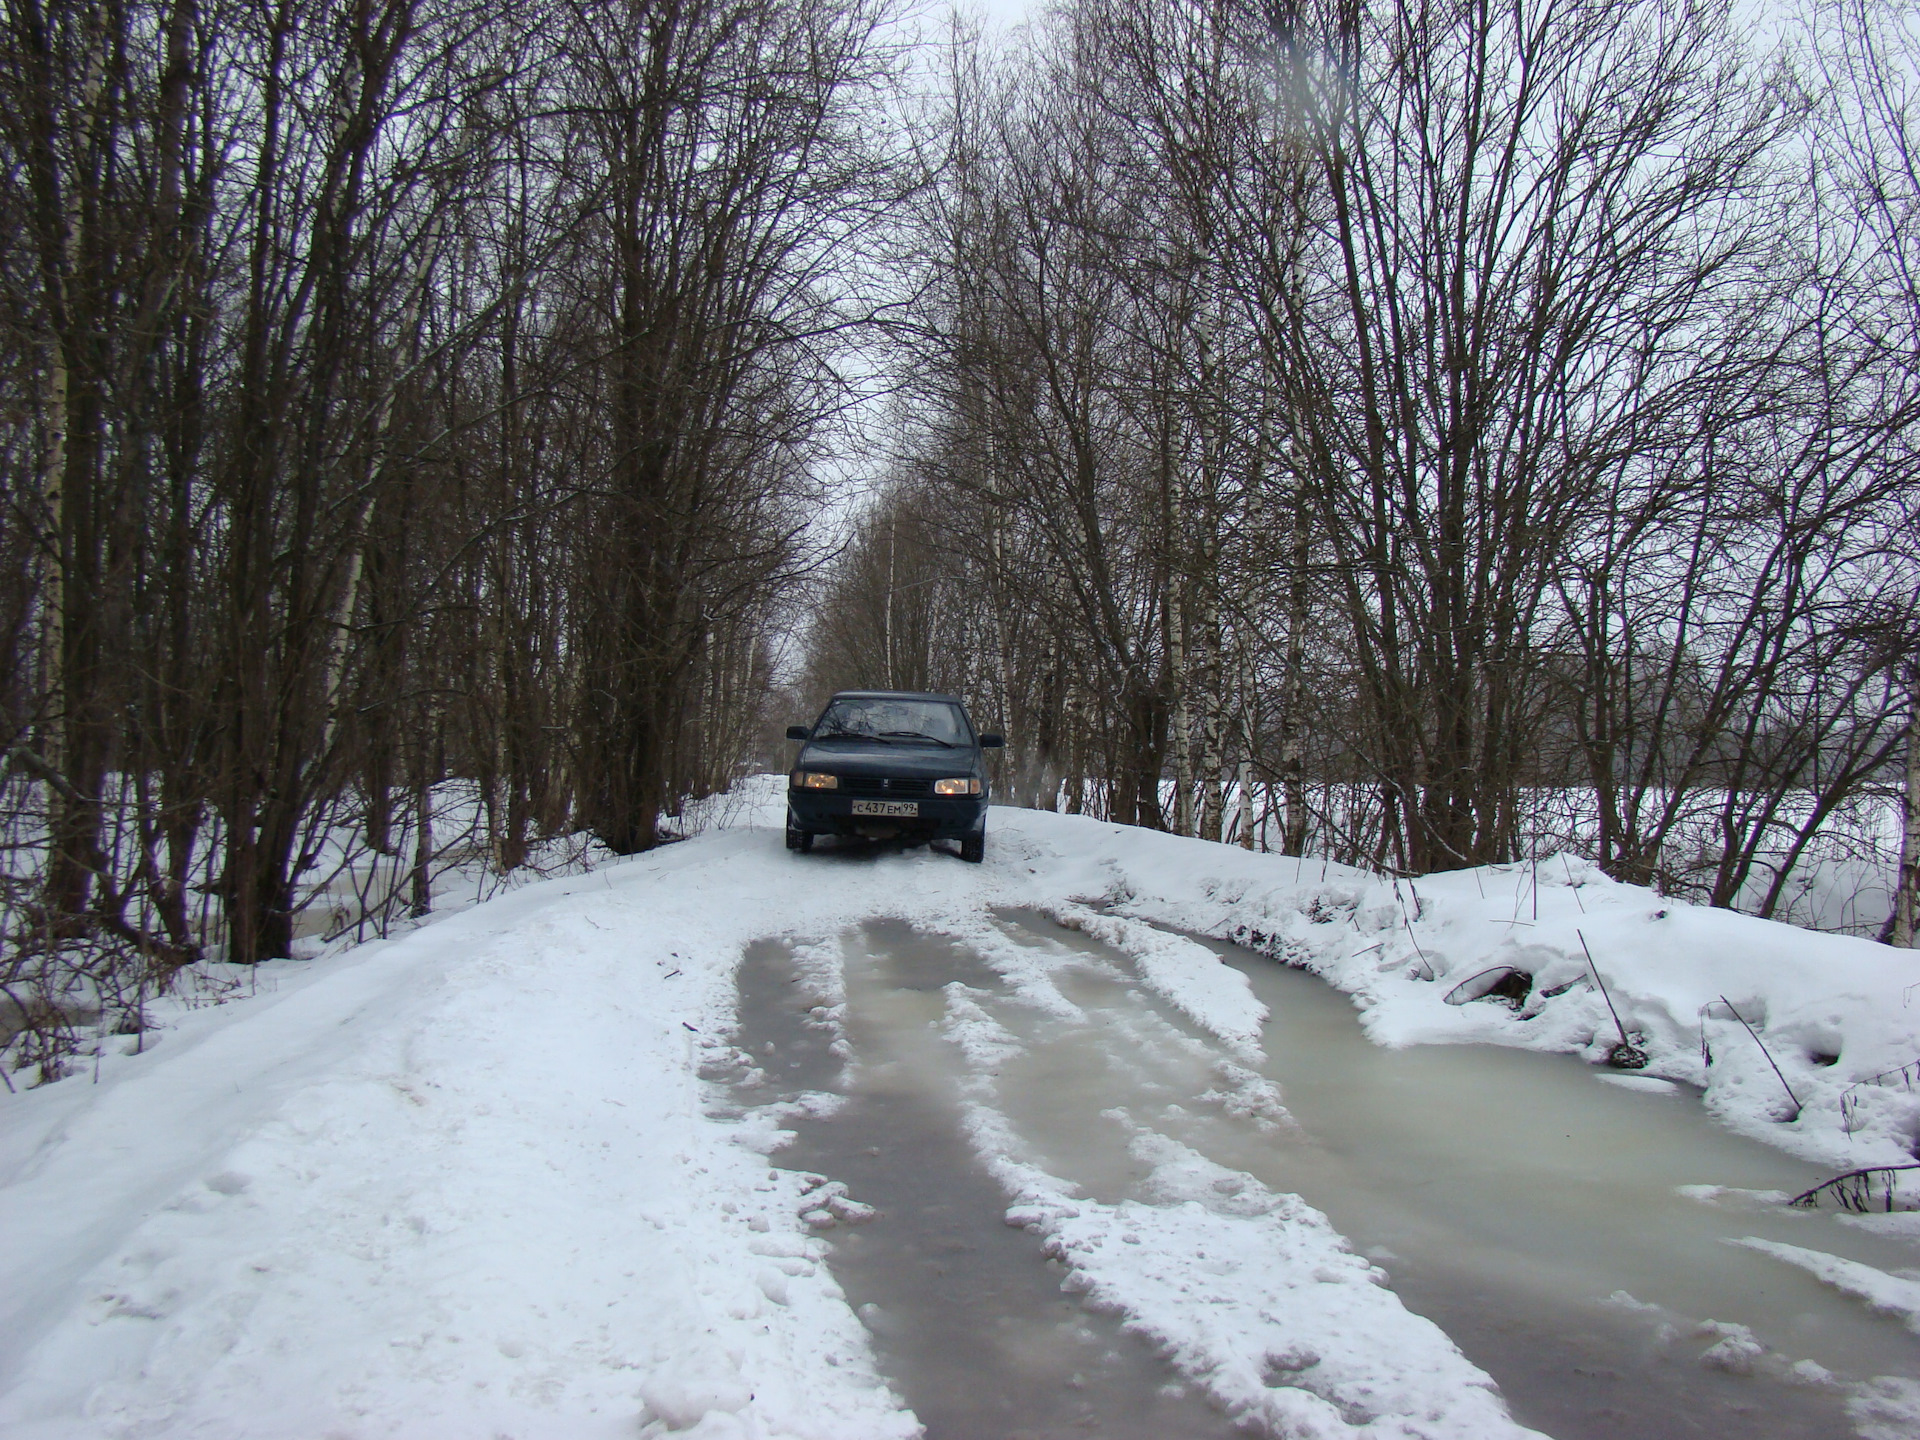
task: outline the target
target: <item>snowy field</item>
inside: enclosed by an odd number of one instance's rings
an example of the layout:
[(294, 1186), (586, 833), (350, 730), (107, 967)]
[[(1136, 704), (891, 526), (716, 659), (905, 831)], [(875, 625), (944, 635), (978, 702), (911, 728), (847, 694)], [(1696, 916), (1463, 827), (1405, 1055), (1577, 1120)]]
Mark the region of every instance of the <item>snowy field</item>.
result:
[[(858, 1440), (915, 1435), (918, 1422), (878, 1374), (868, 1334), (823, 1263), (828, 1222), (859, 1220), (859, 1197), (768, 1163), (783, 1142), (778, 1109), (733, 1113), (702, 1077), (752, 1063), (733, 1045), (734, 968), (749, 941), (781, 935), (814, 961), (819, 1023), (837, 1023), (831, 937), (874, 915), (973, 943), (1023, 1002), (1039, 1011), (1070, 1004), (1031, 952), (994, 942), (993, 907), (1033, 907), (1126, 953), (1141, 982), (1240, 1057), (1257, 1057), (1264, 1015), (1245, 978), (1172, 929), (1229, 938), (1319, 974), (1351, 996), (1376, 1043), (1483, 1042), (1603, 1058), (1624, 1039), (1649, 1057), (1639, 1083), (1696, 1085), (1723, 1124), (1835, 1170), (1909, 1162), (1920, 1130), (1920, 956), (1660, 899), (1567, 859), (1404, 882), (1051, 813), (995, 810), (983, 867), (924, 850), (829, 868), (783, 851), (770, 780), (728, 826), (644, 856), (524, 887), (397, 937), (267, 966), (223, 1004), (156, 1010), (160, 1029), (116, 1044), (70, 1079), (0, 1098), (0, 1433), (22, 1437), (694, 1436), (704, 1440)], [(972, 1102), (970, 1140), (1007, 1195), (1008, 1221), (1044, 1236), (1074, 1292), (1120, 1315), (1256, 1434), (1480, 1439), (1521, 1434), (1488, 1379), (1430, 1322), (1409, 1312), (1318, 1211), (1146, 1131), (1135, 1150), (1152, 1171), (1153, 1203), (1089, 1202), (1024, 1155), (985, 1087)], [(1920, 1327), (1920, 1287), (1910, 1278), (1776, 1245), (1774, 1257)], [(955, 990), (943, 1033), (981, 1076), (1017, 1041)], [(1284, 1125), (1284, 1099), (1241, 1072), (1230, 1103)], [(1920, 1239), (1917, 1212), (1861, 1219)], [(1872, 1435), (1904, 1434), (1891, 1391)], [(1516, 1004), (1473, 998), (1508, 976)]]

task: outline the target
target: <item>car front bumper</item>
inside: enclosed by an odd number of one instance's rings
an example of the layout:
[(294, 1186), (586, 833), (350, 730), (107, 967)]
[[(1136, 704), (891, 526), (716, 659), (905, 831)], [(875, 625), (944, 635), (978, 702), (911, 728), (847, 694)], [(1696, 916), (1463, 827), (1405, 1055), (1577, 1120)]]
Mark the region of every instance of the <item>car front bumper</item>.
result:
[(788, 827), (814, 834), (860, 835), (872, 838), (960, 839), (983, 831), (988, 796), (913, 797), (916, 813), (911, 816), (854, 814), (855, 801), (872, 802), (880, 797), (821, 791), (805, 791), (788, 788)]

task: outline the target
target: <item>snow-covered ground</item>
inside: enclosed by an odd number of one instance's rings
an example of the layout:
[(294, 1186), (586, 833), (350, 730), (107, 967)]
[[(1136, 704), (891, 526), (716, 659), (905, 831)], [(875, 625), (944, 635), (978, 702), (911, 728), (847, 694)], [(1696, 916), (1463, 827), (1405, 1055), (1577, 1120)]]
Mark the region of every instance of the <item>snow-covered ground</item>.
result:
[[(1036, 906), (1132, 955), (1143, 983), (1238, 1055), (1257, 1053), (1262, 1014), (1243, 977), (1167, 927), (1232, 938), (1319, 973), (1352, 996), (1380, 1044), (1479, 1041), (1603, 1057), (1620, 1039), (1586, 954), (1652, 1076), (1704, 1086), (1707, 1104), (1727, 1125), (1838, 1169), (1907, 1161), (1919, 1132), (1919, 956), (1680, 904), (1612, 883), (1574, 858), (1404, 882), (1048, 813), (995, 810), (985, 866), (922, 851), (832, 867), (782, 850), (771, 781), (734, 825), (623, 863), (527, 886), (394, 939), (262, 967), (250, 995), (159, 1014), (163, 1029), (114, 1042), (71, 1079), (0, 1099), (0, 1432), (36, 1436), (699, 1436), (850, 1440), (913, 1435), (917, 1422), (877, 1373), (868, 1335), (822, 1262), (822, 1186), (768, 1163), (781, 1141), (778, 1113), (730, 1114), (699, 1071), (735, 1065), (733, 969), (748, 941), (782, 934), (806, 947), (878, 914), (972, 941), (1027, 1004), (1067, 1005), (1036, 959), (992, 940), (991, 907)], [(1488, 1381), (1432, 1323), (1408, 1312), (1318, 1212), (1148, 1132), (1136, 1141), (1152, 1201), (1093, 1204), (1023, 1156), (985, 1091), (971, 1099), (971, 1141), (1007, 1193), (1010, 1221), (1042, 1233), (1074, 1290), (1122, 1314), (1225, 1406), (1272, 1434), (1488, 1437), (1520, 1434)], [(1778, 1255), (1884, 1307), (1906, 1308), (1911, 1280)], [(1009, 1038), (952, 994), (945, 1032), (986, 1066)], [(1463, 999), (1505, 972), (1532, 977), (1524, 1008)], [(820, 946), (813, 980), (830, 1024), (837, 980)], [(1236, 1103), (1285, 1118), (1249, 1075)]]

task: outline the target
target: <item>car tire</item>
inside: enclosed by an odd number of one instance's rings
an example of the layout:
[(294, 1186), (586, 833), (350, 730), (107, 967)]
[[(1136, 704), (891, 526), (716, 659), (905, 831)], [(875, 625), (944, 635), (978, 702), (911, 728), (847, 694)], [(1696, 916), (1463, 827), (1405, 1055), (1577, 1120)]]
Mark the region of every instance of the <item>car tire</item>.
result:
[(978, 864), (984, 860), (985, 838), (984, 831), (961, 838), (959, 849), (959, 856), (965, 862)]
[(814, 837), (813, 833), (789, 825), (785, 833), (787, 850), (805, 853), (812, 849)]

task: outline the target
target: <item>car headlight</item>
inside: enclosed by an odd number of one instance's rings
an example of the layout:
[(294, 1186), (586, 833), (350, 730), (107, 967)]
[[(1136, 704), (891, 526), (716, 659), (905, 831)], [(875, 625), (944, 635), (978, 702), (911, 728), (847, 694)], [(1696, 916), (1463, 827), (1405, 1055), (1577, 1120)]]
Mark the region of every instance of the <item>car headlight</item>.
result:
[(811, 789), (837, 789), (840, 777), (829, 773), (804, 771), (795, 771), (791, 777), (791, 783), (794, 788)]
[(977, 777), (937, 779), (934, 784), (934, 793), (939, 796), (976, 795), (981, 793), (981, 782)]

